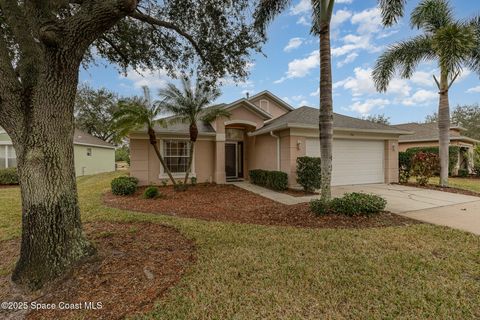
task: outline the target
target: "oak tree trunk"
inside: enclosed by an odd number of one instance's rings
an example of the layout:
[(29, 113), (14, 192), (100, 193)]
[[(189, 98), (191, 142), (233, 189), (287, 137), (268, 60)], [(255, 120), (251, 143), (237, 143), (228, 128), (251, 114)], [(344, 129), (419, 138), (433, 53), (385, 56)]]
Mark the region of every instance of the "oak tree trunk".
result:
[(30, 289), (37, 289), (47, 282), (55, 279), (84, 258), (95, 253), (95, 249), (86, 239), (83, 233), (78, 203), (74, 164), (74, 153), (73, 140), (74, 128), (73, 113), (74, 101), (78, 79), (78, 69), (76, 62), (70, 63), (61, 53), (46, 57), (51, 60), (43, 69), (37, 85), (33, 91), (30, 100), (25, 100), (23, 106), (28, 109), (22, 128), (18, 128), (12, 136), (12, 140), (17, 153), (18, 169), (22, 202), (22, 236), (20, 257), (12, 276), (13, 281)]
[(450, 140), (449, 136), (450, 124), (450, 116), (449, 103), (448, 92), (449, 86), (448, 81), (448, 77), (447, 73), (442, 71), (441, 74), (440, 84), (439, 99), (438, 124), (439, 134), (439, 147), (440, 169), (440, 186), (448, 186), (449, 166), (449, 150)]
[(319, 119), (320, 141), (321, 167), (321, 198), (325, 200), (330, 200), (331, 198), (332, 155), (333, 133), (333, 112), (332, 89), (331, 53), (330, 42), (330, 22), (322, 22), (320, 26), (320, 112)]

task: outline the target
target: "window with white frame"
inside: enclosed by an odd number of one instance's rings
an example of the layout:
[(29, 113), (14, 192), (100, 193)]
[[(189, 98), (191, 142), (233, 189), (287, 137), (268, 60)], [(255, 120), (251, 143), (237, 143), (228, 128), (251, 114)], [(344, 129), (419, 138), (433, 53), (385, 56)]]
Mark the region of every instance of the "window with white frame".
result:
[(16, 167), (17, 165), (16, 153), (14, 147), (10, 145), (0, 145), (0, 169)]
[(163, 140), (163, 154), (167, 168), (173, 173), (184, 173), (187, 171), (190, 148), (190, 144), (188, 140), (182, 140), (179, 139), (175, 140)]

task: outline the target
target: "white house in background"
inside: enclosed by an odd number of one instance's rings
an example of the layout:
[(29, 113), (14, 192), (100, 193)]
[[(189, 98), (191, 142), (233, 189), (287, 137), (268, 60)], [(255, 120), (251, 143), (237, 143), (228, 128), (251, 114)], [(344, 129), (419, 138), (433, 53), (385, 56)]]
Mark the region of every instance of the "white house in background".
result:
[[(115, 171), (115, 147), (109, 143), (106, 142), (80, 130), (76, 129), (74, 135), (74, 156), (76, 176), (80, 176)], [(0, 127), (0, 169), (15, 167), (17, 166), (16, 154), (12, 144), (11, 140), (3, 128)]]

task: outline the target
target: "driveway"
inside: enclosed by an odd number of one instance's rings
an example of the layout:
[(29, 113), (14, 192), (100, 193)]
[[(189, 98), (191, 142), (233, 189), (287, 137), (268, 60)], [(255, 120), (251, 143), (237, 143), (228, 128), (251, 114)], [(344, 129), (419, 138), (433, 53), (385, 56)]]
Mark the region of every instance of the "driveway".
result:
[[(332, 193), (335, 198), (349, 192), (360, 192), (376, 194), (381, 196), (387, 200), (387, 210), (411, 218), (434, 224), (442, 225), (474, 233), (480, 236), (480, 198), (477, 197), (400, 185), (372, 184), (366, 185), (338, 186), (332, 188)], [(266, 189), (246, 182), (233, 183), (240, 187), (263, 196), (270, 199), (289, 205), (305, 202), (309, 202), (312, 199), (318, 198), (318, 196), (296, 197)]]

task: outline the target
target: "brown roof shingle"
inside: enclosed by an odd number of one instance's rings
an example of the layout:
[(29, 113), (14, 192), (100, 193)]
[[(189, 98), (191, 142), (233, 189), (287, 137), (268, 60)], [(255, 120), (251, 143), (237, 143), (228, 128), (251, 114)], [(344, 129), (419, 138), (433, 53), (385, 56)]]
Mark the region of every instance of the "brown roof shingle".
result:
[[(406, 136), (401, 136), (399, 139), (400, 142), (405, 141), (439, 141), (439, 133), (438, 124), (435, 122), (431, 123), (409, 123), (394, 125), (396, 128), (413, 132), (415, 134)], [(450, 139), (463, 140), (471, 142), (475, 142), (477, 140), (461, 135), (461, 131), (455, 130), (450, 130)], [(458, 128), (456, 127), (452, 127), (451, 129)]]

